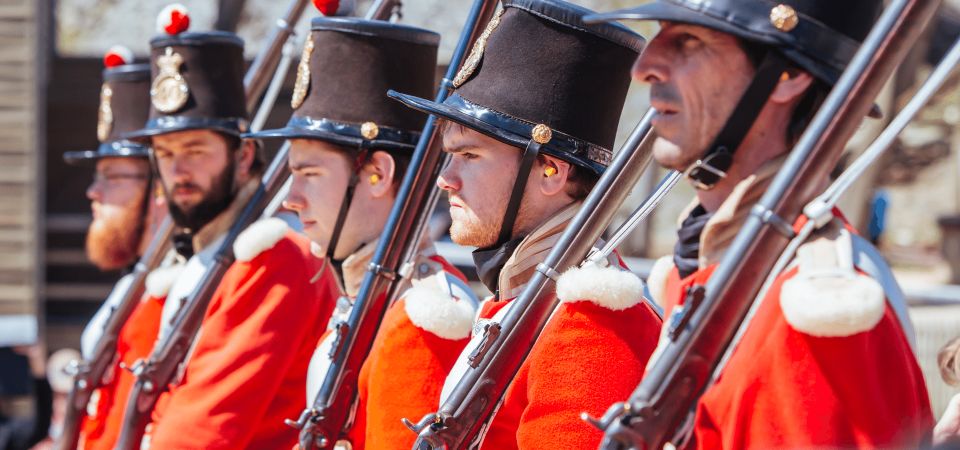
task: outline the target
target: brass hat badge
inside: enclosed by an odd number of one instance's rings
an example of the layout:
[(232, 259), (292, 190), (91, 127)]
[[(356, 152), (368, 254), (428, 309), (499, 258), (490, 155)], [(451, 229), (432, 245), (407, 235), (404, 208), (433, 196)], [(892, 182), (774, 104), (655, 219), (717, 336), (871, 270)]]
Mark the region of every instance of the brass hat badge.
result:
[(113, 94), (112, 89), (108, 83), (104, 83), (102, 86), (100, 96), (100, 105), (98, 111), (97, 136), (99, 141), (106, 141), (109, 136), (112, 129), (113, 119), (113, 113), (111, 104), (112, 94)]
[(770, 15), (771, 24), (777, 29), (783, 32), (788, 32), (794, 29), (799, 24), (799, 18), (797, 13), (791, 6), (784, 4), (779, 4), (771, 10)]
[(307, 95), (309, 88), (311, 75), (309, 62), (314, 48), (314, 43), (312, 38), (308, 36), (305, 42), (300, 61), (298, 65), (294, 89), (291, 100), (291, 107), (296, 110), (302, 105)]
[(157, 58), (157, 65), (160, 71), (152, 83), (150, 93), (153, 106), (162, 113), (171, 113), (177, 111), (185, 105), (189, 97), (189, 89), (183, 77), (178, 70), (183, 63), (183, 57), (178, 53), (174, 53), (171, 47), (166, 47), (164, 55)]
[(504, 10), (500, 10), (495, 16), (493, 16), (485, 29), (476, 41), (463, 65), (455, 77), (452, 83), (455, 88), (458, 88), (471, 77), (481, 62), (487, 41), (495, 29), (499, 26)]

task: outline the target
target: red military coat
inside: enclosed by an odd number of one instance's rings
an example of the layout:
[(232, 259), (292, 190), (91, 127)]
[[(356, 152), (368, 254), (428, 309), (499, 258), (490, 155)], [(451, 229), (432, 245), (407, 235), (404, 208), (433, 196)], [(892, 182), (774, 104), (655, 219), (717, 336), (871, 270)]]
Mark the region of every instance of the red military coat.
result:
[[(400, 419), (406, 418), (416, 422), (424, 415), (436, 409), (443, 382), (454, 362), (467, 342), (475, 313), (477, 301), (466, 284), (464, 275), (440, 256), (432, 255), (420, 259), (416, 266), (412, 284), (386, 311), (370, 352), (359, 373), (357, 414), (347, 436), (354, 450), (411, 448), (417, 436), (404, 426)], [(343, 272), (348, 293), (354, 297), (376, 244), (369, 244), (344, 261)], [(325, 337), (313, 357), (307, 402), (312, 403), (329, 364), (330, 335)], [(346, 318), (347, 311), (341, 311), (342, 317)]]
[[(661, 324), (660, 318), (642, 298), (643, 284), (634, 274), (615, 267), (573, 269), (563, 274), (557, 282), (557, 295), (561, 303), (548, 322), (506, 393), (501, 406), (494, 416), (481, 445), (481, 449), (580, 449), (597, 448), (602, 438), (602, 433), (579, 417), (584, 412), (594, 416), (602, 415), (611, 404), (625, 400), (638, 384), (648, 359), (655, 347)], [(500, 293), (510, 296), (508, 300), (488, 300), (481, 306), (480, 319), (500, 320), (516, 295), (522, 291), (538, 263), (542, 261), (578, 208), (578, 204), (562, 211), (527, 237), (520, 245), (501, 272), (499, 278)], [(466, 363), (466, 357), (478, 343), (478, 335), (464, 350), (444, 389), (444, 397), (455, 386)]]
[[(692, 446), (703, 449), (782, 448), (918, 448), (933, 424), (925, 383), (900, 320), (889, 299), (895, 286), (890, 280), (875, 280), (863, 274), (862, 267), (852, 264), (851, 230), (838, 221), (799, 248), (797, 262), (776, 279), (716, 383), (707, 390), (697, 406)], [(700, 269), (682, 280), (673, 264), (657, 264), (661, 269), (651, 274), (650, 289), (669, 310), (681, 303), (688, 286), (705, 284), (715, 269), (716, 264), (774, 172), (768, 168), (757, 177), (743, 181), (708, 222), (701, 235)], [(821, 278), (806, 276), (820, 271)], [(846, 278), (832, 279), (836, 274)]]
[(95, 390), (87, 407), (87, 414), (82, 422), (78, 449), (113, 450), (119, 435), (129, 393), (135, 381), (134, 374), (121, 368), (120, 364), (130, 368), (137, 360), (148, 357), (152, 350), (160, 324), (160, 317), (163, 304), (161, 300), (148, 294), (136, 308), (122, 328), (117, 338), (117, 360), (110, 369), (110, 381)]
[(300, 411), (309, 357), (332, 312), (337, 296), (338, 288), (329, 268), (320, 273), (323, 261), (313, 256), (307, 239), (289, 230), (280, 219), (266, 219), (251, 226), (238, 239), (234, 248), (237, 259), (224, 276), (210, 303), (181, 379), (160, 397), (142, 447), (160, 449), (254, 449), (288, 447), (296, 443), (297, 431), (283, 424), (284, 419), (297, 417)]

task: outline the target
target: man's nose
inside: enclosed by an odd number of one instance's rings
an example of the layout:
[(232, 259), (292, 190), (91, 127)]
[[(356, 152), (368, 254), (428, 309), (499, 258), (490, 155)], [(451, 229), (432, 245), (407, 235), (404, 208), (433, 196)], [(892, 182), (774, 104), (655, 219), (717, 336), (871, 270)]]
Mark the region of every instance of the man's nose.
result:
[(442, 170), (437, 179), (437, 187), (448, 192), (454, 192), (460, 190), (460, 180), (453, 163), (451, 162)]
[(631, 74), (634, 80), (645, 83), (661, 83), (667, 81), (669, 65), (665, 63), (665, 59), (663, 56), (663, 50), (658, 41), (654, 38), (638, 57), (631, 70)]

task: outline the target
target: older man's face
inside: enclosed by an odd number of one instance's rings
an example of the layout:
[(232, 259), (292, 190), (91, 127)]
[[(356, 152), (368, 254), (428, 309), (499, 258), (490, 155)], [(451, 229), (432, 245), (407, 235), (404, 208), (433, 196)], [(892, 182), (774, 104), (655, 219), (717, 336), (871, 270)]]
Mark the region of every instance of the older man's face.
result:
[(654, 158), (664, 167), (682, 171), (701, 157), (724, 125), (754, 75), (755, 69), (736, 38), (728, 34), (693, 25), (663, 22), (661, 30), (649, 43), (633, 68), (633, 78), (650, 84), (650, 103), (659, 113), (653, 124), (658, 136), (654, 149)]

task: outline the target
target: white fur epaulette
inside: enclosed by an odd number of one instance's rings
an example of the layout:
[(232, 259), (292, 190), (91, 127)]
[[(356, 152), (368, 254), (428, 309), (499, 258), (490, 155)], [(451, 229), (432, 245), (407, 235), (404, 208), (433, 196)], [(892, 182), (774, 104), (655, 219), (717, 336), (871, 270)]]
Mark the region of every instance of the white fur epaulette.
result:
[(647, 288), (654, 301), (662, 305), (665, 301), (667, 280), (674, 266), (673, 255), (669, 255), (657, 259), (653, 265), (647, 278)]
[(276, 218), (266, 218), (253, 223), (237, 236), (233, 246), (235, 256), (237, 261), (242, 262), (249, 262), (263, 252), (271, 248), (279, 242), (285, 235), (288, 229), (287, 223), (280, 219)]
[(818, 237), (800, 246), (797, 252), (798, 273), (783, 283), (780, 295), (780, 305), (785, 319), (792, 328), (806, 334), (819, 337), (845, 337), (869, 330), (876, 326), (884, 315), (886, 307), (885, 293), (881, 285), (871, 277), (858, 273), (852, 262), (853, 248), (849, 231), (843, 229), (833, 232), (831, 236)]
[(472, 328), (476, 308), (478, 303), (469, 289), (465, 289), (457, 283), (452, 283), (451, 276), (442, 271), (429, 277), (414, 281), (413, 286), (404, 293), (404, 309), (411, 322), (417, 327), (444, 339), (457, 340), (469, 337)]
[(146, 294), (152, 297), (161, 298), (165, 297), (184, 269), (184, 264), (179, 263), (168, 266), (158, 268), (149, 273), (145, 280), (145, 290)]
[(628, 309), (643, 301), (643, 282), (632, 272), (613, 267), (600, 267), (593, 265), (582, 267), (575, 267), (568, 270), (561, 275), (557, 281), (556, 293), (559, 300), (567, 302), (589, 301), (599, 306), (616, 311)]

